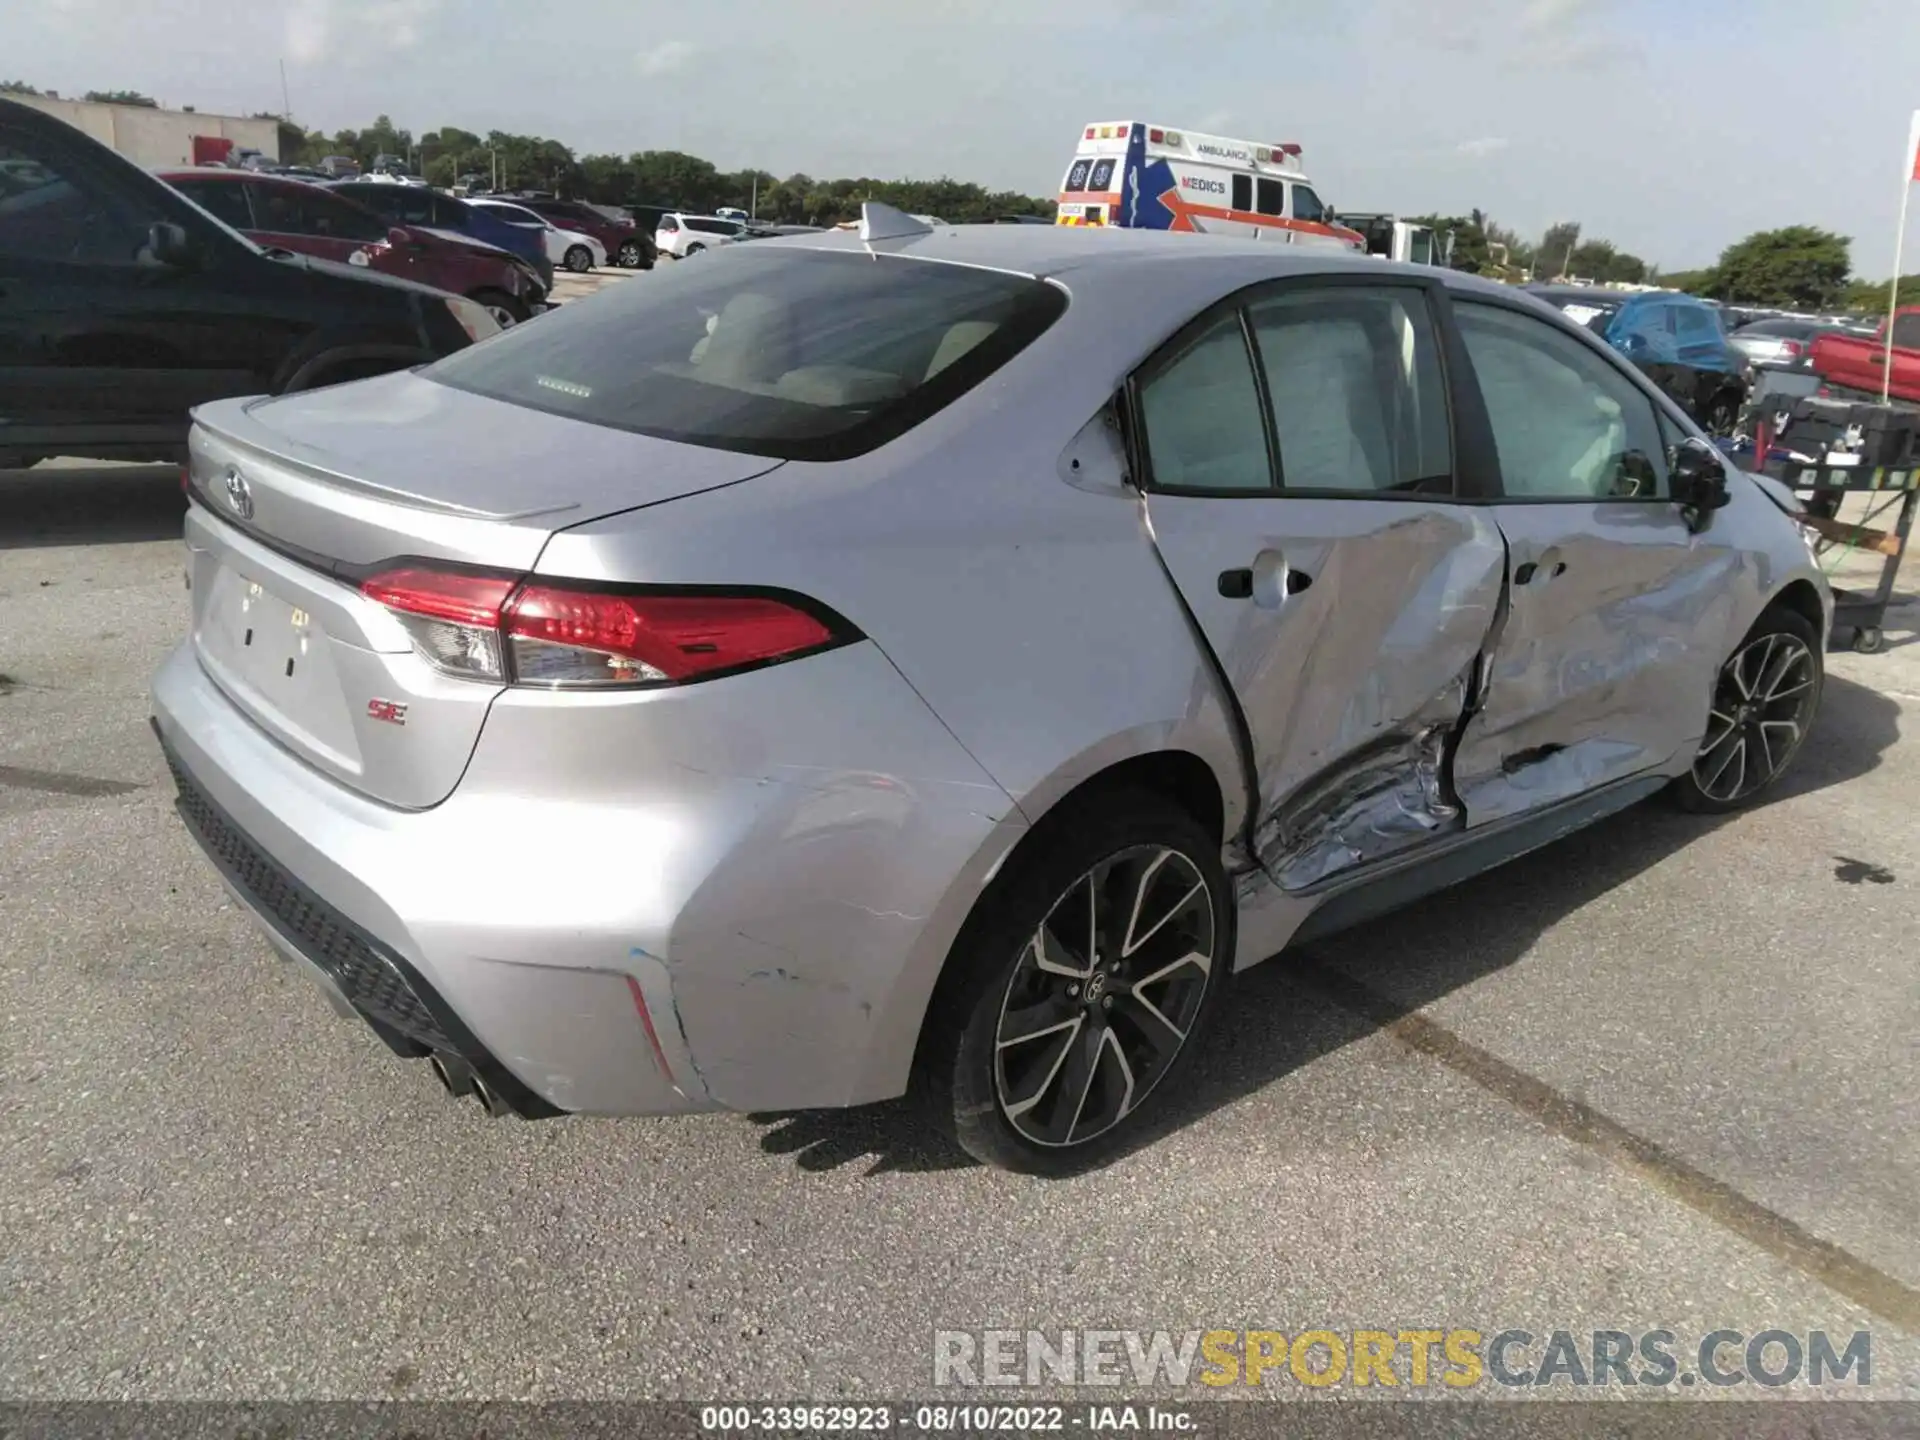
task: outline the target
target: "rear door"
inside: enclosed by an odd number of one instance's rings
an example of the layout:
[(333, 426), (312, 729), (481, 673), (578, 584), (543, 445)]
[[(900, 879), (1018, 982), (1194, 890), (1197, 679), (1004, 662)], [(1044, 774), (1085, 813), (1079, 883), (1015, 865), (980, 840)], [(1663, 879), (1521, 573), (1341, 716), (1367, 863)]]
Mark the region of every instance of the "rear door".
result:
[(385, 246), (389, 225), (382, 219), (313, 186), (260, 181), (252, 186), (252, 203), (256, 218), (256, 237), (263, 245), (279, 245), (332, 261), (365, 266), (372, 262), (371, 250)]
[(1506, 818), (1648, 771), (1697, 746), (1703, 734), (1729, 613), (1735, 555), (1719, 539), (1725, 526), (1694, 535), (1667, 490), (1666, 439), (1656, 402), (1610, 355), (1515, 303), (1455, 297), (1452, 309), (1498, 454), (1503, 499), (1492, 512), (1507, 543), (1508, 605), (1491, 653), (1483, 700), (1463, 734), (1453, 774), (1471, 826)]
[(1323, 280), (1258, 288), (1196, 320), (1143, 369), (1130, 386), (1148, 519), (1163, 560), (1243, 708), (1259, 792), (1255, 841), (1260, 860), (1283, 887), (1297, 891), (1464, 826), (1447, 772), (1446, 745), (1468, 702), (1481, 652), (1499, 609), (1505, 550), (1489, 510), (1456, 500), (1455, 463), (1431, 287), (1413, 281)]

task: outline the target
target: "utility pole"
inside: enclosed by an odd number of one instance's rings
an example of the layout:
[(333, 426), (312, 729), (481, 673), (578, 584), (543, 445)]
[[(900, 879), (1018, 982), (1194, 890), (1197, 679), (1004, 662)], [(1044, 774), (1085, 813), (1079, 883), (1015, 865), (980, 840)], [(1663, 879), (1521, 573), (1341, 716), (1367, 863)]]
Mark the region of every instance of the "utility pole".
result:
[(283, 93), (283, 105), (282, 118), (291, 121), (291, 110), (284, 59), (282, 58), (279, 63), (280, 75)]

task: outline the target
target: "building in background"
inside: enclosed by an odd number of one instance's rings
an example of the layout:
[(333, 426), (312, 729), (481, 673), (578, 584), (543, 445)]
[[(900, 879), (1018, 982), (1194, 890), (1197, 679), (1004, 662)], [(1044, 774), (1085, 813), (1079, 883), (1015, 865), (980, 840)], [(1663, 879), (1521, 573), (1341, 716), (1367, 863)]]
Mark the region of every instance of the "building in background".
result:
[(143, 167), (182, 166), (206, 163), (248, 150), (257, 151), (270, 160), (279, 160), (279, 121), (130, 105), (60, 99), (45, 96), (15, 94), (8, 97), (63, 120)]

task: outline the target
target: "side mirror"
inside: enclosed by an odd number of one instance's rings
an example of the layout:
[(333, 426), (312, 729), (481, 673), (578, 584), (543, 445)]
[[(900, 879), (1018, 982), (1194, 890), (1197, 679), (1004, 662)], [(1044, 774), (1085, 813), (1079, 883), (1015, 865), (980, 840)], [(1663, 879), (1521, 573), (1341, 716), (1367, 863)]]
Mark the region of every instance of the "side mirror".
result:
[(1716, 447), (1696, 437), (1689, 437), (1673, 448), (1668, 459), (1672, 497), (1687, 517), (1689, 528), (1697, 532), (1704, 529), (1712, 512), (1727, 505), (1731, 498), (1724, 459)]
[(181, 226), (170, 222), (156, 222), (149, 227), (147, 238), (147, 249), (154, 261), (171, 268), (182, 269), (194, 268), (198, 260), (198, 254), (187, 233)]

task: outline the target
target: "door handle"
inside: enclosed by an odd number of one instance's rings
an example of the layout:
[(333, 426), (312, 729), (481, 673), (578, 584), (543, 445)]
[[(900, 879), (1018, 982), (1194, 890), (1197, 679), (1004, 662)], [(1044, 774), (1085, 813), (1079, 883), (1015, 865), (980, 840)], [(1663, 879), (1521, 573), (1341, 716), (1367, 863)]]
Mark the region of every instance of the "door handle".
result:
[(1225, 599), (1255, 599), (1264, 606), (1271, 606), (1283, 598), (1301, 593), (1312, 585), (1312, 577), (1307, 572), (1287, 566), (1277, 552), (1262, 552), (1256, 566), (1224, 570), (1217, 577), (1217, 592)]
[(1543, 557), (1540, 562), (1525, 562), (1515, 568), (1512, 582), (1517, 586), (1537, 582), (1543, 584), (1565, 573), (1567, 566), (1565, 561)]

